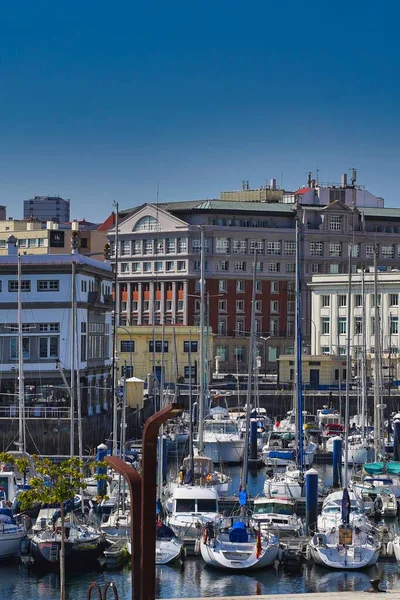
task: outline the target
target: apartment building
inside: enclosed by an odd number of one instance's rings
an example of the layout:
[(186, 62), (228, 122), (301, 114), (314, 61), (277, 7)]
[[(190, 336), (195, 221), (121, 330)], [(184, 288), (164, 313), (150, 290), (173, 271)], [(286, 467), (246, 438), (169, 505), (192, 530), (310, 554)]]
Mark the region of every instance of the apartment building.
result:
[[(158, 205), (147, 204), (125, 212), (118, 229), (118, 278), (117, 311), (120, 325), (145, 326), (162, 323), (190, 326), (199, 324), (200, 304), (200, 229), (204, 230), (204, 260), (207, 318), (214, 335), (214, 354), (220, 356), (220, 371), (246, 371), (250, 328), (252, 277), (255, 254), (257, 264), (255, 333), (261, 372), (276, 372), (276, 360), (280, 354), (292, 354), (294, 347), (296, 246), (295, 241), (295, 225), (298, 218), (301, 232), (302, 308), (303, 339), (311, 351), (311, 293), (307, 285), (315, 274), (345, 274), (348, 269), (348, 240), (352, 240), (351, 250), (354, 268), (372, 263), (371, 238), (380, 241), (380, 264), (394, 267), (399, 263), (398, 236), (400, 229), (400, 209), (384, 208), (383, 199), (372, 195), (352, 180), (349, 185), (343, 176), (341, 183), (324, 185), (310, 180), (308, 186), (291, 193), (283, 193), (282, 198), (274, 201), (242, 200), (242, 194), (233, 200), (207, 200), (171, 203)], [(115, 264), (115, 228), (107, 231)]]
[[(337, 355), (346, 357), (349, 337), (351, 360), (356, 365), (365, 352), (371, 367), (371, 374), (373, 374), (373, 362), (376, 344), (375, 334), (376, 330), (376, 313), (379, 317), (380, 347), (384, 369), (388, 369), (390, 361), (391, 376), (396, 380), (400, 379), (399, 365), (400, 361), (400, 331), (399, 327), (400, 309), (400, 269), (379, 267), (377, 274), (377, 300), (375, 296), (375, 274), (372, 266), (366, 272), (358, 271), (352, 274), (351, 293), (349, 298), (348, 291), (348, 276), (338, 275), (322, 275), (314, 276), (310, 285), (312, 296), (312, 325), (313, 331), (311, 350), (314, 355)], [(348, 331), (347, 313), (349, 301), (351, 314), (350, 331)], [(381, 257), (384, 246), (377, 245), (377, 252)], [(396, 248), (400, 254), (400, 243)]]
[(82, 220), (74, 220), (69, 223), (56, 223), (50, 220), (44, 223), (37, 220), (19, 220), (9, 219), (0, 221), (0, 256), (8, 254), (7, 238), (12, 234), (17, 240), (17, 245), (20, 252), (33, 255), (54, 254), (63, 254), (71, 251), (71, 238), (76, 239), (76, 245), (81, 254), (88, 254), (100, 260), (104, 260), (104, 247), (107, 242), (105, 232), (98, 229), (98, 225)]
[[(85, 415), (92, 406), (107, 407), (111, 390), (111, 352), (112, 272), (109, 265), (78, 254), (49, 254), (43, 255), (21, 255), (22, 332), (23, 368), (26, 402), (67, 402), (69, 392), (61, 375), (60, 368), (67, 382), (71, 382), (71, 362), (74, 355), (75, 381), (81, 392)], [(0, 257), (0, 289), (1, 293), (0, 310), (0, 361), (2, 366), (0, 377), (0, 398), (3, 404), (17, 403), (19, 378), (18, 365), (18, 308), (17, 303), (19, 284), (17, 273), (18, 256), (14, 237), (10, 236), (8, 243), (8, 254)], [(75, 299), (72, 294), (74, 281)]]
[(59, 223), (70, 221), (70, 199), (66, 200), (58, 196), (35, 196), (32, 198), (24, 201), (23, 209), (24, 219), (34, 218), (43, 221), (52, 220)]

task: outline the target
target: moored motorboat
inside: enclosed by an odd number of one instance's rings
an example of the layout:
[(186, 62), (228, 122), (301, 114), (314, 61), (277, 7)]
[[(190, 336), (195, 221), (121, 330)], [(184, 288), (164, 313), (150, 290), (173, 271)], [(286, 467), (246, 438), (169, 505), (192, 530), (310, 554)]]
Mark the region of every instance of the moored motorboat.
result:
[(253, 527), (257, 529), (261, 529), (262, 534), (266, 534), (271, 531), (277, 532), (280, 537), (298, 536), (302, 535), (304, 528), (302, 520), (295, 514), (295, 502), (292, 498), (278, 497), (268, 497), (261, 495), (254, 498), (254, 505), (253, 514), (250, 522)]
[[(89, 565), (97, 560), (106, 546), (106, 541), (104, 536), (94, 528), (77, 524), (71, 521), (65, 521), (64, 528), (65, 560), (65, 565), (74, 568), (79, 568)], [(31, 554), (36, 565), (42, 568), (51, 570), (59, 566), (62, 537), (61, 523), (59, 518), (52, 518), (48, 519), (48, 512), (46, 509), (39, 513), (37, 525), (34, 528), (34, 534), (31, 540)], [(55, 509), (51, 509), (53, 513)]]
[(24, 528), (18, 524), (14, 518), (10, 509), (4, 502), (0, 502), (0, 560), (18, 557), (20, 556), (20, 551), (21, 541), (25, 534)]
[(185, 538), (198, 538), (202, 529), (207, 522), (217, 522), (219, 517), (218, 506), (218, 494), (215, 488), (210, 488), (193, 485), (177, 486), (174, 490), (172, 496), (168, 502), (167, 507), (169, 514), (167, 521), (170, 526), (178, 537)]
[[(233, 420), (224, 418), (219, 418), (219, 415), (214, 415), (214, 418), (208, 418), (204, 420), (203, 437), (204, 454), (212, 459), (214, 463), (220, 463), (224, 464), (235, 463), (240, 463), (243, 459), (245, 441), (240, 431), (239, 423)], [(195, 446), (199, 446), (199, 440), (195, 438), (194, 442)]]

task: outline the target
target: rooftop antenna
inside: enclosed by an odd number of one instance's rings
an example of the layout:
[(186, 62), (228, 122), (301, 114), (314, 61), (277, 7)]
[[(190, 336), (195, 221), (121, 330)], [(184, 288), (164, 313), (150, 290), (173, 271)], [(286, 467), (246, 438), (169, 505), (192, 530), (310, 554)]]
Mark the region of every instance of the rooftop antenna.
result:
[(312, 179), (312, 172), (310, 172), (312, 171), (308, 172), (307, 182), (307, 186), (310, 187), (311, 187)]
[(319, 168), (317, 165), (316, 170), (316, 185), (320, 184), (319, 183)]
[(351, 185), (355, 185), (357, 176), (357, 169), (355, 168), (353, 168), (348, 170), (351, 170), (351, 174), (350, 183)]

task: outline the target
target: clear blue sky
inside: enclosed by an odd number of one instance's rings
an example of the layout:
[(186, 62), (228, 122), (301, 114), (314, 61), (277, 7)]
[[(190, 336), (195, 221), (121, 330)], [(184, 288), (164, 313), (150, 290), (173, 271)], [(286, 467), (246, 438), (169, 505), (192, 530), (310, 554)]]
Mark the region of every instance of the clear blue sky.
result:
[(399, 6), (393, 1), (316, 2), (270, 1), (136, 2), (18, 0), (1, 4), (0, 23), (0, 202), (7, 205), (8, 216), (22, 217), (22, 201), (36, 195), (55, 194), (72, 199), (72, 216), (100, 221), (110, 212), (114, 198), (124, 207), (155, 200), (158, 180), (161, 201), (218, 197), (220, 190), (238, 189), (245, 178), (254, 188), (273, 176), (287, 189), (295, 189), (306, 181), (306, 173), (319, 167), (321, 181), (339, 180), (340, 173), (354, 166), (358, 169), (359, 183), (364, 183), (371, 192), (385, 197), (387, 206), (400, 206), (398, 187), (400, 104), (400, 46), (398, 42)]

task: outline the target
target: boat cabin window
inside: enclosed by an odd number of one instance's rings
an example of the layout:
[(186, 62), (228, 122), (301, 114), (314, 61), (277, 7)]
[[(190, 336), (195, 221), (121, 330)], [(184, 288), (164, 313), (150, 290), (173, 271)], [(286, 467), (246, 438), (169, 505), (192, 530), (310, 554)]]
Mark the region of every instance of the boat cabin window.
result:
[(204, 432), (216, 433), (221, 434), (233, 434), (238, 432), (236, 425), (232, 423), (228, 422), (205, 422), (204, 428)]
[(216, 499), (198, 499), (197, 503), (198, 511), (199, 512), (217, 512)]
[(316, 423), (316, 419), (315, 415), (303, 415), (303, 422), (304, 424), (311, 423)]
[(254, 514), (269, 514), (292, 515), (293, 513), (293, 507), (292, 505), (273, 503), (262, 503), (254, 505)]
[(176, 499), (176, 512), (196, 512), (196, 504), (195, 499), (191, 499), (187, 498), (189, 499)]

